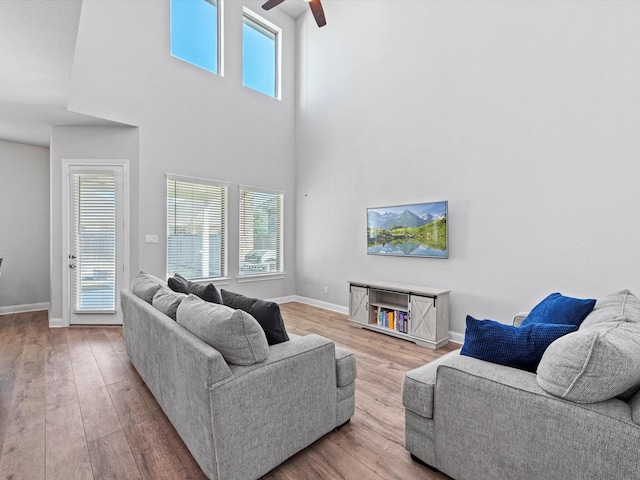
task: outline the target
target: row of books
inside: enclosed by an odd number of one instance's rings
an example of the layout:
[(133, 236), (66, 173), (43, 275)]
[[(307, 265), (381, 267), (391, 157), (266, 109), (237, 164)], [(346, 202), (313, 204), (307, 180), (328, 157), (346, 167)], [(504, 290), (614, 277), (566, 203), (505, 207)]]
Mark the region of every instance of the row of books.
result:
[(374, 314), (374, 318), (376, 321), (378, 326), (384, 327), (402, 333), (408, 333), (408, 320), (409, 320), (407, 312), (399, 310), (393, 310), (379, 307), (375, 307)]

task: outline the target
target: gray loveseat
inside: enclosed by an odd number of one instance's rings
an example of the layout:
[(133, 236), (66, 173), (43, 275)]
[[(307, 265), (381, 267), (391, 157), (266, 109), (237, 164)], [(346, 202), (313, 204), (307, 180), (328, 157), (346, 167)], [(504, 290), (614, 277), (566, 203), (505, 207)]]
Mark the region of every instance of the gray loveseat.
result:
[(403, 404), (405, 408), (405, 446), (414, 458), (458, 480), (526, 480), (609, 479), (640, 480), (640, 395), (637, 391), (640, 381), (640, 301), (628, 291), (620, 291), (598, 300), (594, 309), (577, 331), (555, 341), (546, 350), (536, 373), (521, 370), (461, 355), (459, 350), (447, 354), (432, 363), (408, 372), (403, 383)]
[(347, 422), (354, 413), (355, 359), (352, 353), (337, 347), (329, 340), (317, 335), (297, 336), (289, 334), (291, 340), (268, 347), (266, 360), (250, 365), (234, 365), (226, 362), (221, 353), (153, 306), (149, 302), (128, 291), (121, 291), (126, 349), (131, 361), (207, 477), (220, 480), (245, 480), (258, 478), (333, 429)]

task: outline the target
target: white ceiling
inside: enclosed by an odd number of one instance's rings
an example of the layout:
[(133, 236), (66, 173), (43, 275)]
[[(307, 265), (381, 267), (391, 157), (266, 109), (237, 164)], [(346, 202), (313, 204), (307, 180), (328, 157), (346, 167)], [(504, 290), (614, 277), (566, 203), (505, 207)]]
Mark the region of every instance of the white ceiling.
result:
[(49, 146), (51, 126), (62, 125), (114, 125), (114, 123), (71, 112), (66, 109), (70, 78), (82, 0), (0, 0), (0, 89), (0, 140), (43, 146)]
[[(50, 146), (51, 126), (66, 125), (118, 125), (115, 123), (68, 111), (67, 102), (82, 0), (0, 0), (0, 140), (43, 146)], [(309, 9), (308, 4), (301, 0), (288, 0), (277, 7), (293, 18), (297, 18)]]

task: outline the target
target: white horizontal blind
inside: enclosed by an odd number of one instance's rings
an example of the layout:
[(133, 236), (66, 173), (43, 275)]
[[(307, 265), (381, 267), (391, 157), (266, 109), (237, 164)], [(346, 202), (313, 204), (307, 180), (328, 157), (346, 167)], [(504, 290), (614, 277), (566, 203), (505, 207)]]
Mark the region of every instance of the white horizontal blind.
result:
[(114, 173), (79, 173), (73, 175), (74, 191), (73, 197), (75, 213), (74, 218), (75, 264), (75, 300), (75, 313), (102, 312), (115, 312), (116, 223), (116, 185)]
[(219, 278), (227, 275), (227, 208), (228, 186), (223, 183), (167, 175), (167, 277), (177, 273), (189, 279)]
[(248, 275), (256, 275), (268, 273), (284, 273), (283, 252), (283, 216), (284, 194), (280, 192), (258, 189), (254, 187), (240, 186), (239, 231), (239, 271), (241, 276)]

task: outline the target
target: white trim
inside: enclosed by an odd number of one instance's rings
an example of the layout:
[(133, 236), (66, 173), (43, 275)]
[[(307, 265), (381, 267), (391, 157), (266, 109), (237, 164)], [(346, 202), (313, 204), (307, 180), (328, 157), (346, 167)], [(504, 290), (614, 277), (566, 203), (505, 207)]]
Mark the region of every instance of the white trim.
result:
[(174, 174), (170, 173), (166, 173), (166, 180), (172, 180), (182, 182), (193, 183), (197, 183), (201, 184), (214, 186), (219, 187), (230, 187), (230, 183), (228, 182), (210, 179), (199, 177), (194, 177)]
[(286, 273), (269, 273), (263, 274), (243, 275), (239, 275), (235, 280), (239, 283), (251, 282), (267, 280), (277, 280), (285, 278)]
[(348, 315), (348, 309), (347, 307), (318, 300), (306, 297), (294, 295), (295, 296), (286, 297), (284, 298), (288, 298), (287, 302), (283, 302), (281, 303), (293, 302), (297, 302), (321, 308), (327, 310), (332, 311), (343, 314)]
[(225, 37), (224, 32), (224, 0), (217, 0), (216, 4), (217, 10), (217, 29), (218, 37), (217, 41), (218, 45), (217, 59), (218, 63), (217, 68), (218, 72), (217, 72), (220, 77), (224, 77), (224, 69), (225, 65), (224, 60), (224, 54), (225, 48), (224, 41)]
[(61, 318), (50, 318), (49, 321), (49, 328), (64, 328), (63, 319)]
[(449, 341), (455, 343), (461, 344), (461, 346), (464, 342), (464, 334), (455, 332), (449, 331)]
[(41, 302), (43, 303), (26, 304), (0, 307), (0, 315), (20, 313), (35, 311), (48, 310), (50, 309), (50, 302)]

